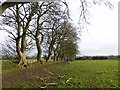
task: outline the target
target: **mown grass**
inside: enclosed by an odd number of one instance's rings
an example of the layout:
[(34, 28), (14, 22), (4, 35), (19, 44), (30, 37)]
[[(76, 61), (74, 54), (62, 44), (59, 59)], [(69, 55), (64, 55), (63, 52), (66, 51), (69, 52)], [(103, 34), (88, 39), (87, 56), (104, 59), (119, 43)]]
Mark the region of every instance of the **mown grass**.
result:
[(66, 83), (62, 81), (60, 83), (57, 87), (60, 88), (118, 88), (118, 61), (116, 60), (101, 60), (103, 61), (99, 60), (88, 60), (84, 61), (83, 60), (79, 61), (75, 61), (63, 64), (54, 65), (56, 64), (53, 65), (55, 66), (50, 66), (49, 69), (52, 69), (50, 70), (55, 71), (61, 74), (64, 74), (69, 81)]
[[(51, 64), (48, 64), (46, 68), (50, 71), (62, 76), (66, 76), (62, 78), (64, 79), (60, 79), (55, 83), (59, 83), (57, 85), (53, 86), (48, 86), (48, 88), (80, 88), (120, 88), (120, 87), (118, 83), (119, 72), (118, 69), (119, 68), (118, 64), (118, 60), (80, 60), (78, 61), (74, 61), (67, 63), (63, 62)], [(39, 86), (40, 81), (29, 81), (31, 82), (26, 81), (20, 81), (25, 83), (23, 84), (19, 83), (16, 87), (26, 88), (37, 87)], [(14, 70), (10, 70), (10, 72), (13, 71), (20, 70), (19, 68), (13, 65), (11, 68), (11, 63), (9, 67), (8, 65), (6, 68), (2, 69), (4, 72), (8, 72), (9, 71), (8, 68), (12, 69), (13, 68), (17, 68)], [(3, 67), (4, 65), (5, 63), (3, 63)], [(11, 62), (8, 62), (6, 63), (10, 63)], [(33, 83), (35, 82), (36, 84)], [(8, 71), (5, 71), (6, 70)]]

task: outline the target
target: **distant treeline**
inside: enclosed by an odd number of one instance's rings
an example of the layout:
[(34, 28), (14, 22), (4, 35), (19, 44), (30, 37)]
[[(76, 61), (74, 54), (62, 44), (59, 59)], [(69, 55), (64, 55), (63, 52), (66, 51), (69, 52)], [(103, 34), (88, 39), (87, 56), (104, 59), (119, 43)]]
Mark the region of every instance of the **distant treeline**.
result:
[[(3, 60), (18, 60), (19, 58), (20, 57), (16, 56), (4, 55), (5, 56), (1, 56), (0, 59)], [(38, 57), (36, 56), (27, 56), (26, 59), (36, 59)]]
[(80, 56), (75, 58), (75, 60), (103, 60), (112, 59), (116, 59), (120, 58), (120, 55), (116, 56), (113, 55), (109, 56)]
[[(120, 59), (120, 55), (117, 56), (116, 54), (116, 56), (112, 55), (108, 56), (79, 56), (74, 59), (77, 60), (101, 60), (114, 59)], [(3, 56), (0, 58), (2, 60), (18, 60), (18, 57), (16, 56), (12, 57), (14, 56), (5, 56), (7, 55)], [(25, 58), (30, 59), (36, 59), (38, 57), (36, 56), (28, 56)], [(47, 58), (43, 57), (41, 58), (45, 59)]]

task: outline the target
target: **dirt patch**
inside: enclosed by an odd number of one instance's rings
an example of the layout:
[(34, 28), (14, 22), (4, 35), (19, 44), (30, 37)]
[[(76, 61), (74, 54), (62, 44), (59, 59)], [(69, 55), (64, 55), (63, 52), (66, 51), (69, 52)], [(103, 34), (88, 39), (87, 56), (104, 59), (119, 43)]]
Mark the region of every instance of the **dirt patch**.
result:
[[(49, 69), (49, 64), (44, 65), (36, 64), (36, 67), (28, 68), (18, 71), (5, 74), (2, 75), (2, 87), (5, 88), (11, 88), (22, 87), (26, 87), (24, 86), (31, 88), (42, 87), (40, 88), (44, 87), (45, 87), (45, 88), (49, 86), (53, 86), (57, 85), (59, 81), (61, 78), (58, 74), (54, 72), (49, 70), (48, 67)], [(27, 86), (26, 84), (27, 82)]]

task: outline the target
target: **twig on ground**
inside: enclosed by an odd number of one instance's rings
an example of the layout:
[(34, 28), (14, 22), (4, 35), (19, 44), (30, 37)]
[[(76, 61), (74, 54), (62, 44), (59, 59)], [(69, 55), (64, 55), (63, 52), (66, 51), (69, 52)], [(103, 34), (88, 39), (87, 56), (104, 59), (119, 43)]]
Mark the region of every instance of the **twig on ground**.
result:
[(68, 78), (70, 79), (66, 80), (65, 84), (66, 83), (68, 83), (72, 78)]

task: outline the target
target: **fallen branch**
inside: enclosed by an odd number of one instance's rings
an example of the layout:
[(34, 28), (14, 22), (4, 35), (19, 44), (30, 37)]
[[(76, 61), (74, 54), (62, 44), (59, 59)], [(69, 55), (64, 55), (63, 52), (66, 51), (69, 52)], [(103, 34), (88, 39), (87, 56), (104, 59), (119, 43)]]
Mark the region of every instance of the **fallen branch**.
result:
[(58, 85), (58, 83), (46, 83), (46, 86), (54, 86)]
[(33, 76), (37, 79), (39, 79), (45, 83), (46, 83), (44, 78), (41, 78), (37, 76)]
[(66, 80), (65, 84), (66, 83), (68, 83), (72, 78), (68, 78), (70, 79)]
[(49, 71), (46, 69), (43, 70), (47, 72), (50, 74), (55, 74), (53, 72)]
[(59, 78), (64, 78), (66, 76), (64, 75), (58, 75)]

